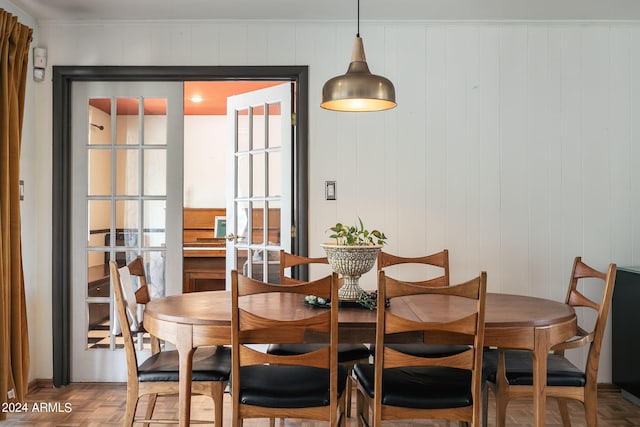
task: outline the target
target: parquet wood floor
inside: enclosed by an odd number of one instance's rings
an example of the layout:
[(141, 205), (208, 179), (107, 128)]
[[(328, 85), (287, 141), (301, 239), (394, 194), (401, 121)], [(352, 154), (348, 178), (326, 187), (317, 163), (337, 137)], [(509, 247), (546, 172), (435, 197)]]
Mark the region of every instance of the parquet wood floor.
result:
[[(61, 388), (40, 388), (29, 394), (26, 413), (10, 413), (5, 421), (0, 421), (0, 425), (5, 426), (71, 427), (76, 426), (120, 426), (125, 409), (125, 384), (101, 383), (75, 383)], [(601, 388), (599, 399), (599, 427), (640, 426), (640, 407), (633, 404), (623, 398), (618, 390), (611, 386)], [(530, 400), (513, 400), (508, 407), (507, 426), (523, 427), (531, 426), (532, 418), (532, 405)], [(197, 395), (193, 400), (192, 417), (199, 419), (212, 419), (212, 404), (210, 399)], [(165, 397), (159, 399), (154, 416), (162, 418), (174, 418), (177, 413), (177, 397)], [(387, 422), (388, 427), (411, 427), (426, 426), (441, 427), (458, 425), (441, 421)], [(547, 406), (547, 426), (555, 427), (561, 425), (557, 405), (550, 399)], [(585, 426), (582, 406), (576, 402), (572, 402), (569, 407), (574, 427)], [(284, 427), (318, 427), (327, 423), (296, 420), (286, 420)], [(225, 394), (225, 426), (231, 425), (230, 420), (231, 410), (229, 396)], [(267, 420), (250, 420), (245, 422), (246, 427), (268, 426)], [(494, 425), (493, 396), (490, 397), (489, 425)], [(357, 427), (356, 418), (348, 418), (347, 427)], [(147, 405), (144, 398), (138, 408), (140, 415)]]

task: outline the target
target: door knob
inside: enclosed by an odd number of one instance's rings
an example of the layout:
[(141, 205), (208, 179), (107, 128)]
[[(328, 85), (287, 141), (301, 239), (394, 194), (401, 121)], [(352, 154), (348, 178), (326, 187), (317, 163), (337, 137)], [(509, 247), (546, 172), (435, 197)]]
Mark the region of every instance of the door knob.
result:
[(229, 241), (233, 241), (237, 238), (236, 237), (233, 233), (229, 233), (226, 237), (227, 240)]

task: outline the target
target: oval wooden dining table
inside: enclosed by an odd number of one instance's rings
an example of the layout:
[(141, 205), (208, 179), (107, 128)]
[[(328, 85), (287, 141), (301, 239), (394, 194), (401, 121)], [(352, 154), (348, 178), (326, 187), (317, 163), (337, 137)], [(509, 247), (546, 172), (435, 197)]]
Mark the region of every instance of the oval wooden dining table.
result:
[[(532, 351), (534, 364), (534, 426), (545, 426), (547, 354), (552, 346), (575, 335), (577, 328), (576, 313), (572, 307), (560, 302), (527, 296), (493, 293), (488, 293), (486, 303), (485, 330), (485, 346), (524, 349)], [(231, 297), (229, 291), (209, 291), (170, 296), (150, 301), (146, 306), (144, 314), (144, 327), (152, 334), (175, 345), (180, 358), (179, 403), (179, 418), (181, 427), (189, 425), (190, 415), (192, 354), (198, 346), (227, 345), (231, 343)], [(375, 311), (359, 308), (341, 307), (339, 314), (340, 341), (374, 343), (376, 318)], [(460, 304), (443, 304), (441, 300), (414, 299), (393, 300), (388, 310), (412, 311), (417, 318), (425, 319), (437, 317), (440, 322), (459, 310)], [(271, 304), (269, 310), (281, 311), (288, 316), (304, 315), (305, 310), (315, 310), (302, 303), (301, 299), (287, 300), (280, 299), (278, 303)]]

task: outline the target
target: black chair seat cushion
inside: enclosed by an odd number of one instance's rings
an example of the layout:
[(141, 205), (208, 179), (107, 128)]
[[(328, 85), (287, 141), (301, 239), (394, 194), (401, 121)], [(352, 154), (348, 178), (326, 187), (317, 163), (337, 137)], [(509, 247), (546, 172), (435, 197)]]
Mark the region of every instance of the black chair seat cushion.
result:
[[(230, 376), (231, 368), (231, 347), (205, 347), (196, 349), (193, 356), (192, 381), (228, 381)], [(170, 351), (163, 351), (151, 356), (140, 365), (138, 369), (138, 379), (142, 382), (179, 382), (179, 356), (176, 350)]]
[[(469, 349), (469, 346), (465, 345), (443, 344), (434, 344), (413, 343), (409, 344), (386, 344), (386, 346), (395, 350), (398, 351), (415, 356), (422, 357), (443, 357), (457, 354)], [(375, 357), (375, 345), (372, 345), (370, 350), (372, 355)]]
[[(404, 368), (392, 368), (383, 370), (382, 396), (381, 400), (384, 405), (422, 409), (435, 409), (459, 407), (464, 407), (472, 405), (471, 383), (471, 371), (445, 367), (408, 367)], [(356, 364), (354, 368), (354, 374), (368, 395), (373, 399), (374, 393), (374, 373), (375, 369), (373, 364)]]
[[(308, 353), (326, 346), (326, 344), (270, 344), (267, 350), (267, 353), (277, 355), (283, 355), (287, 356)], [(370, 356), (370, 351), (368, 347), (363, 344), (339, 344), (338, 349), (338, 361), (341, 363), (366, 359)]]
[[(550, 353), (548, 357), (547, 376), (547, 385), (552, 386), (563, 386), (584, 387), (586, 380), (585, 374), (568, 360), (564, 357)], [(507, 379), (510, 385), (533, 385), (533, 360), (530, 352), (523, 350), (505, 350), (506, 373)], [(489, 349), (484, 352), (483, 359), (483, 375), (486, 380), (495, 383), (496, 379), (498, 359), (498, 350), (494, 349)]]
[[(274, 408), (297, 408), (327, 406), (330, 404), (330, 378), (328, 369), (304, 366), (254, 365), (240, 367), (240, 394), (239, 399), (241, 403), (256, 406)], [(338, 365), (338, 393), (340, 397), (345, 389), (347, 375), (347, 369), (342, 365)]]

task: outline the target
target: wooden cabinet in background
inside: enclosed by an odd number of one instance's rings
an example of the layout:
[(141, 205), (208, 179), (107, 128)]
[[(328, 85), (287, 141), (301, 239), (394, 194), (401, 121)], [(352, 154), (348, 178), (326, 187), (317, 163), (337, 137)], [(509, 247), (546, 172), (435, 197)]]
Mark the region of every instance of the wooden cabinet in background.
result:
[(226, 252), (224, 248), (207, 250), (187, 250), (186, 247), (184, 251), (183, 272), (183, 293), (200, 291), (221, 290), (225, 290), (225, 284)]
[(222, 208), (184, 208), (183, 216), (184, 230), (183, 239), (184, 243), (183, 254), (183, 293), (202, 291), (217, 290), (225, 290), (226, 251), (224, 239), (214, 239), (214, 229), (215, 217), (226, 216), (226, 210)]

